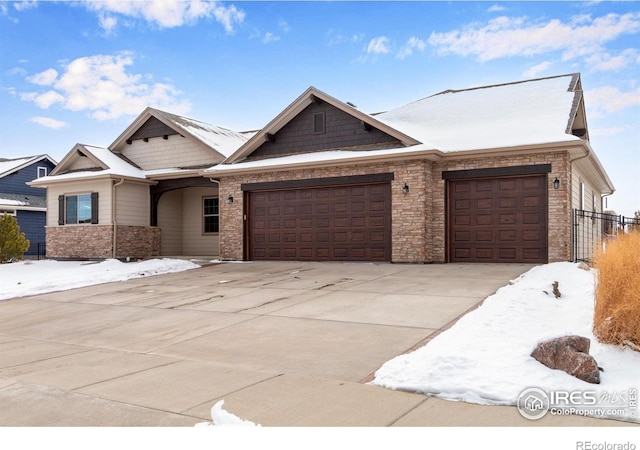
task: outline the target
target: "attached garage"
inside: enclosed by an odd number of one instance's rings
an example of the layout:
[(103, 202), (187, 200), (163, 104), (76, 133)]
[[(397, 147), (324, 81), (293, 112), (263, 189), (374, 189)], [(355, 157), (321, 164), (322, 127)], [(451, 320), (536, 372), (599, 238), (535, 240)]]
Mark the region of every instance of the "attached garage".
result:
[(243, 185), (246, 200), (247, 228), (245, 248), (249, 260), (349, 261), (391, 261), (391, 174), (376, 175)]
[[(448, 213), (448, 250), (450, 262), (483, 262), (546, 263), (548, 259), (547, 188), (547, 165), (513, 168), (463, 171), (444, 173), (443, 177), (447, 179)], [(492, 177), (488, 175), (511, 173), (511, 175)], [(484, 175), (481, 179), (466, 177)], [(543, 173), (523, 173), (521, 172), (545, 172)]]

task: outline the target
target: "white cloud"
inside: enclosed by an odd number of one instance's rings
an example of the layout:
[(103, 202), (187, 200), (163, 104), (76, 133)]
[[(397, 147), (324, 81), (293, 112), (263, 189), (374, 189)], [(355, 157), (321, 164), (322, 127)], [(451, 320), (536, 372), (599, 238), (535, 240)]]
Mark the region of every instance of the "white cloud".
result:
[(37, 116), (30, 119), (31, 122), (35, 123), (48, 128), (55, 129), (59, 129), (67, 126), (67, 122), (60, 121), (52, 118)]
[(268, 43), (275, 42), (280, 40), (280, 37), (270, 32), (266, 32), (262, 39), (263, 44), (264, 43)]
[[(35, 84), (48, 85), (43, 82), (48, 81), (51, 89), (43, 93), (37, 92), (22, 93), (21, 98), (26, 101), (32, 101), (45, 110), (55, 104), (59, 104), (65, 109), (76, 111), (88, 111), (90, 116), (99, 120), (114, 119), (122, 116), (139, 114), (145, 107), (151, 106), (181, 114), (190, 111), (190, 103), (179, 98), (181, 93), (169, 83), (153, 83), (152, 77), (129, 73), (126, 69), (134, 64), (133, 54), (126, 52), (113, 55), (95, 55), (76, 59), (64, 66), (62, 73), (58, 74), (53, 68), (27, 78)], [(57, 76), (52, 76), (55, 71)]]
[(290, 27), (288, 23), (286, 21), (281, 19), (280, 21), (279, 19), (278, 25), (281, 30), (285, 32), (289, 32), (290, 31)]
[(402, 60), (409, 56), (413, 54), (414, 50), (419, 50), (417, 51), (423, 52), (426, 47), (426, 43), (422, 40), (415, 37), (411, 37), (407, 42), (403, 48), (398, 52), (397, 57)]
[(34, 84), (45, 86), (49, 86), (53, 84), (57, 78), (58, 72), (54, 69), (50, 68), (42, 72), (26, 78), (27, 80)]
[(364, 40), (366, 34), (362, 33), (354, 34), (350, 35), (338, 33), (331, 29), (326, 34), (329, 39), (329, 46), (337, 45), (342, 44), (355, 44), (360, 42)]
[(108, 14), (99, 14), (99, 24), (101, 28), (105, 31), (108, 36), (114, 33), (117, 27), (118, 23), (118, 19), (112, 15)]
[(507, 9), (503, 6), (501, 6), (499, 5), (495, 4), (493, 5), (486, 10), (489, 12), (500, 12), (505, 10)]
[(628, 92), (621, 92), (618, 88), (610, 86), (606, 86), (585, 91), (585, 104), (592, 118), (600, 117), (629, 108), (640, 105), (640, 89), (636, 89)]
[(371, 39), (367, 47), (367, 54), (386, 54), (390, 52), (389, 43), (389, 39), (384, 36), (381, 36)]
[(640, 63), (638, 51), (634, 49), (627, 49), (617, 56), (613, 56), (606, 52), (596, 53), (585, 58), (585, 62), (589, 67), (590, 70), (595, 71), (619, 71), (627, 67), (631, 64)]
[(245, 13), (234, 6), (224, 6), (215, 1), (197, 0), (93, 0), (82, 2), (87, 8), (100, 13), (100, 24), (106, 32), (111, 32), (117, 23), (115, 15), (144, 20), (161, 28), (171, 28), (194, 23), (202, 19), (213, 18), (223, 26), (227, 32), (232, 32), (235, 25), (242, 23), (245, 17)]
[(621, 15), (612, 13), (595, 19), (588, 15), (575, 16), (569, 23), (554, 19), (544, 22), (531, 21), (526, 17), (497, 17), (484, 24), (475, 22), (467, 25), (460, 29), (442, 33), (433, 32), (427, 42), (436, 48), (440, 54), (452, 54), (462, 56), (474, 56), (477, 60), (482, 62), (504, 57), (521, 56), (531, 56), (561, 50), (563, 60), (568, 60), (602, 51), (602, 45), (625, 34), (634, 34), (640, 31), (640, 12)]
[(552, 62), (546, 61), (539, 64), (535, 65), (531, 67), (523, 73), (523, 76), (527, 78), (535, 78), (541, 73), (545, 71), (552, 66)]
[(13, 4), (14, 8), (18, 11), (22, 11), (30, 9), (35, 8), (38, 6), (36, 0), (25, 0), (21, 1), (18, 1)]

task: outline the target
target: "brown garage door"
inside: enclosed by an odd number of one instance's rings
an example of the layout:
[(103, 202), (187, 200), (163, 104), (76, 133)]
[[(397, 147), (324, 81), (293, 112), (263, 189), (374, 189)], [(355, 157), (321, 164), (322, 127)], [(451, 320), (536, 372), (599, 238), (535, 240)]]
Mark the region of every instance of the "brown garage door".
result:
[(391, 261), (391, 192), (389, 183), (378, 184), (340, 186), (249, 192), (248, 219), (249, 237), (248, 242), (250, 259), (257, 260), (361, 261)]
[(547, 263), (547, 187), (545, 175), (519, 177), (465, 180), (449, 180), (448, 190), (449, 196), (449, 259), (453, 262), (506, 262)]

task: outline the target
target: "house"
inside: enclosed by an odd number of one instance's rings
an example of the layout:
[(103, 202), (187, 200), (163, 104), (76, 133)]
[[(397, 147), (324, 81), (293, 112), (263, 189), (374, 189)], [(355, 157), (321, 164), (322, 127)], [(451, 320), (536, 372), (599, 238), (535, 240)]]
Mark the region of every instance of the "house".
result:
[[(59, 213), (50, 215), (46, 234), (51, 257), (139, 257), (204, 253), (234, 260), (279, 260), (425, 262), (510, 262), (541, 263), (571, 260), (572, 209), (602, 210), (602, 199), (615, 189), (590, 145), (580, 74), (567, 75), (459, 90), (448, 90), (380, 114), (368, 114), (311, 86), (260, 131), (247, 133), (235, 132), (152, 109), (145, 110), (107, 150), (81, 146), (72, 150), (49, 177), (31, 183), (49, 190), (49, 207)], [(83, 223), (65, 218), (63, 212), (82, 200), (87, 209)]]
[(32, 256), (44, 254), (45, 234), (46, 206), (44, 191), (29, 186), (25, 184), (33, 179), (47, 176), (56, 166), (56, 161), (44, 154), (19, 158), (0, 158), (0, 214), (7, 213), (15, 217), (21, 230), (30, 242), (30, 246), (25, 255)]
[(506, 262), (541, 263), (571, 260), (572, 208), (602, 210), (602, 197), (613, 193), (614, 187), (590, 145), (580, 74), (567, 75), (460, 90), (449, 90), (377, 115), (369, 115), (311, 87), (226, 160), (203, 173), (220, 180), (220, 198), (230, 200), (220, 204), (221, 258), (417, 262)]
[(33, 181), (32, 186), (47, 189), (47, 200), (51, 213), (47, 221), (47, 244), (48, 256), (54, 258), (144, 258), (168, 255), (218, 255), (218, 186), (217, 181), (202, 177), (201, 170), (221, 162), (248, 139), (246, 135), (148, 107), (134, 121), (107, 149), (77, 143), (50, 175)]

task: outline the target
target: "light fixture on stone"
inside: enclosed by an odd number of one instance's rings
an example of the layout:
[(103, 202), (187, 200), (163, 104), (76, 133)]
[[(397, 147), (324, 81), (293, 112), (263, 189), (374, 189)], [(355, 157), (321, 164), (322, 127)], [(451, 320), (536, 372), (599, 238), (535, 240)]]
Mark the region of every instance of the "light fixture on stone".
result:
[(409, 193), (409, 187), (405, 182), (404, 185), (402, 189), (403, 194), (405, 195)]

